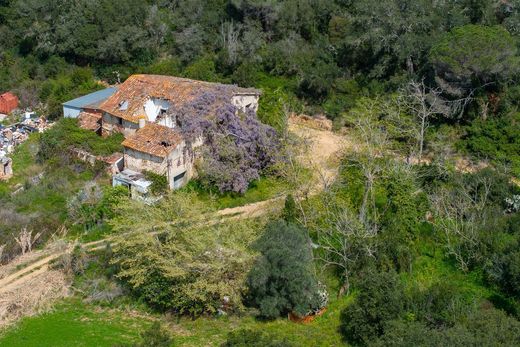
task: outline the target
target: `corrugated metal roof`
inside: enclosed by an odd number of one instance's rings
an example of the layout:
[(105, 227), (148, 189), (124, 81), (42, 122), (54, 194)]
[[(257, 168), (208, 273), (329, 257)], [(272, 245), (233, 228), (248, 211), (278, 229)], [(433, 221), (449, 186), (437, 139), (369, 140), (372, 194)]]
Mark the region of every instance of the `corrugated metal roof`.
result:
[(65, 106), (69, 106), (79, 108), (87, 107), (92, 108), (96, 108), (103, 102), (111, 96), (117, 91), (117, 87), (111, 87), (91, 93), (69, 101), (62, 104)]

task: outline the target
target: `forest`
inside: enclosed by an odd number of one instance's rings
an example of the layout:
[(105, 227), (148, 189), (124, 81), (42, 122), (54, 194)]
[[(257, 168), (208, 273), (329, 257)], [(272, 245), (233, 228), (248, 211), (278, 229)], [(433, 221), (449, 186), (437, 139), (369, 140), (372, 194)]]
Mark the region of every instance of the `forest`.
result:
[[(520, 0), (145, 0), (0, 0), (0, 92), (11, 91), (19, 97), (22, 108), (32, 109), (56, 122), (50, 130), (32, 136), (13, 153), (14, 178), (0, 184), (0, 297), (9, 266), (23, 266), (28, 253), (43, 252), (34, 261), (55, 255), (48, 267), (69, 295), (55, 294), (48, 304), (15, 314), (0, 307), (0, 345), (15, 346), (507, 346), (520, 344)], [(207, 129), (212, 134), (238, 128), (243, 136), (231, 144), (210, 140), (204, 147), (211, 157), (200, 166), (200, 177), (178, 191), (166, 192), (164, 177), (149, 174), (154, 192), (164, 197), (152, 206), (129, 199), (125, 191), (112, 187), (103, 164), (87, 165), (68, 153), (72, 146), (102, 156), (122, 150), (120, 133), (103, 139), (63, 117), (62, 102), (122, 82), (135, 73), (167, 75), (261, 89), (258, 119), (237, 120), (223, 113), (218, 127)], [(299, 116), (330, 125), (330, 129), (313, 129), (299, 137), (302, 127), (294, 123)], [(233, 212), (249, 206), (257, 208), (247, 219)], [(13, 194), (14, 187), (24, 187), (21, 193)], [(293, 322), (312, 317), (309, 323)]]

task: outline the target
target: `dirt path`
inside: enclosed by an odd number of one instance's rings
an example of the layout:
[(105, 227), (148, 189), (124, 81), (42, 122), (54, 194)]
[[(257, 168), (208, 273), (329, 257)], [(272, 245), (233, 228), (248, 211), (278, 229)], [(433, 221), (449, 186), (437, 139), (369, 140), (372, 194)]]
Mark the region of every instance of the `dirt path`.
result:
[[(289, 122), (289, 130), (309, 144), (309, 147), (305, 154), (299, 159), (305, 167), (309, 168), (312, 172), (312, 179), (304, 189), (311, 194), (316, 194), (326, 186), (331, 184), (337, 176), (338, 172), (341, 155), (345, 149), (349, 149), (353, 147), (352, 143), (348, 142), (346, 137), (337, 134), (329, 130), (321, 129), (300, 124), (292, 118)], [(232, 208), (223, 209), (216, 212), (220, 216), (241, 217), (248, 218), (257, 217), (280, 208), (285, 200), (285, 195), (275, 198)]]
[(14, 281), (18, 278), (24, 275), (49, 263), (60, 256), (59, 252), (58, 254), (53, 254), (42, 259), (34, 263), (33, 263), (26, 267), (5, 277), (0, 280), (0, 295), (4, 289), (6, 285)]

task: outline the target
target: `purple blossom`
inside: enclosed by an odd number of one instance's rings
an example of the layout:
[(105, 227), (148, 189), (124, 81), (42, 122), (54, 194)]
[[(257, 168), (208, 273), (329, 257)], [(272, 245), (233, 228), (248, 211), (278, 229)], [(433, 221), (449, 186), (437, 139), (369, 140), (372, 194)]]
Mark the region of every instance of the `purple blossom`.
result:
[(199, 171), (202, 180), (209, 184), (216, 186), (222, 192), (230, 191), (244, 193), (252, 180), (257, 179), (270, 167), (276, 162), (280, 146), (275, 129), (260, 122), (253, 111), (244, 113), (231, 104), (232, 91), (228, 88), (222, 86), (215, 90), (203, 93), (180, 109), (176, 114), (182, 133), (188, 144), (186, 155), (193, 155), (193, 150), (189, 144), (202, 135), (204, 139), (203, 160)]

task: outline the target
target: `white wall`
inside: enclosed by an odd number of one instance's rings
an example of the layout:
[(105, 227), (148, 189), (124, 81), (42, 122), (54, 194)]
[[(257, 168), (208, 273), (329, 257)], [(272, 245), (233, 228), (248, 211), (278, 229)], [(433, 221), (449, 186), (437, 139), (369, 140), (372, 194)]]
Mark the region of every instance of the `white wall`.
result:
[(77, 118), (81, 111), (81, 110), (82, 109), (71, 106), (68, 106), (64, 105), (63, 108), (63, 113), (65, 118)]
[(170, 105), (167, 100), (152, 98), (150, 99), (149, 99), (145, 102), (144, 107), (145, 113), (147, 117), (147, 120), (151, 122), (155, 122), (157, 117), (159, 114), (161, 109), (169, 109)]
[(256, 113), (258, 109), (258, 102), (259, 98), (258, 95), (252, 94), (237, 94), (239, 95), (234, 95), (231, 100), (233, 105), (245, 112), (247, 107), (251, 109)]

